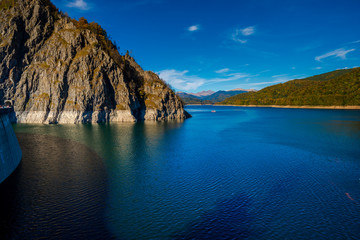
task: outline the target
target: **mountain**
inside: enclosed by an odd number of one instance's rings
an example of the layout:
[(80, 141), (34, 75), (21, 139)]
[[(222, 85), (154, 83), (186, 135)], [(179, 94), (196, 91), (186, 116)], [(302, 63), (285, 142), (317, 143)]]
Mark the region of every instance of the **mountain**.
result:
[[(190, 94), (183, 92), (177, 92), (177, 94), (182, 100), (185, 104), (207, 104), (207, 103), (204, 102), (200, 97)], [(210, 101), (208, 104), (211, 104)]]
[(188, 93), (190, 94), (198, 97), (202, 97), (210, 95), (216, 92), (213, 92), (215, 91), (209, 90), (207, 91), (203, 91), (195, 93)]
[[(215, 92), (210, 90), (201, 92), (195, 94), (191, 93), (177, 92), (178, 96), (183, 100), (185, 104), (212, 104), (220, 102), (224, 100), (229, 97), (242, 93), (244, 93), (250, 91), (255, 91), (253, 90), (247, 90), (243, 89), (239, 90), (237, 89), (233, 89), (235, 90), (222, 91), (222, 90)], [(205, 92), (208, 93), (213, 92), (210, 94), (206, 95), (202, 94)]]
[(226, 99), (220, 104), (245, 105), (274, 105), (313, 106), (353, 106), (360, 105), (360, 68), (354, 68), (352, 69), (338, 70), (326, 73), (303, 79), (298, 79), (275, 85), (265, 88), (257, 92), (251, 92), (238, 95)]
[(238, 91), (251, 92), (251, 91), (255, 92), (258, 90), (253, 89), (249, 89), (235, 88), (237, 89), (227, 90), (230, 91)]
[(239, 94), (247, 92), (247, 91), (242, 90), (240, 91), (235, 90), (231, 90), (229, 91), (218, 91), (208, 96), (202, 98), (202, 100), (206, 100), (210, 101), (214, 103), (220, 102), (224, 100), (229, 97)]
[(117, 46), (111, 42), (105, 30), (98, 24), (93, 22), (89, 23), (85, 18), (81, 18), (77, 21), (60, 12), (49, 0), (2, 0), (0, 4), (0, 106), (6, 100), (13, 100), (16, 117), (12, 120), (17, 122), (40, 123), (73, 123), (150, 120), (184, 119), (190, 116), (184, 109), (181, 99), (172, 91), (170, 87), (153, 72), (143, 70), (129, 54), (120, 55)]

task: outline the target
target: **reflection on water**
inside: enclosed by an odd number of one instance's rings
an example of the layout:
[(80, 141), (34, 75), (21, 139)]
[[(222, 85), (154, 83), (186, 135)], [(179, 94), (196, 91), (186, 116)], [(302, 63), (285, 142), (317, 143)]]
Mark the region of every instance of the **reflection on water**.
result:
[[(100, 125), (15, 125), (16, 132), (55, 136), (70, 139), (94, 149), (103, 159), (106, 170), (96, 177), (98, 184), (89, 181), (96, 189), (106, 182), (106, 192), (99, 192), (101, 203), (102, 220), (109, 231), (118, 239), (272, 239), (328, 239), (329, 235), (334, 239), (357, 239), (360, 235), (360, 204), (360, 135), (359, 131), (360, 111), (252, 108), (201, 106), (190, 106), (188, 110), (194, 117), (183, 122), (106, 124)], [(85, 176), (94, 172), (92, 165), (83, 161), (66, 171), (71, 175)], [(37, 173), (52, 183), (64, 176), (58, 168), (46, 173)], [(45, 171), (49, 169), (44, 161), (33, 165)], [(50, 147), (51, 151), (61, 151), (54, 147)], [(86, 183), (86, 177), (82, 177), (82, 185)], [(80, 170), (76, 175), (72, 168)], [(35, 175), (31, 181), (37, 182)], [(24, 163), (20, 170), (25, 171)], [(80, 206), (75, 204), (74, 211)]]
[(355, 138), (360, 136), (360, 123), (359, 121), (349, 120), (334, 120), (323, 123), (324, 128), (326, 128), (326, 131), (331, 132), (335, 135), (339, 136), (340, 138), (343, 134), (344, 135), (351, 137), (355, 137)]
[(43, 135), (17, 134), (23, 153), (23, 159), (21, 165), (12, 176), (0, 185), (0, 233), (1, 239), (44, 239), (48, 238), (57, 239), (98, 239), (111, 237), (105, 226), (104, 216), (107, 187), (106, 182), (106, 171), (103, 166), (101, 158), (95, 153), (83, 145), (64, 139)]

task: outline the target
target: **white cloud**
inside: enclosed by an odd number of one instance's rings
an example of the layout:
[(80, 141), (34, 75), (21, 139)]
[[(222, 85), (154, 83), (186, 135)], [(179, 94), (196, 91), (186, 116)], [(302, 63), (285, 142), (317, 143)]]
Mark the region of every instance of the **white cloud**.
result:
[(255, 27), (253, 26), (249, 26), (249, 27), (242, 29), (240, 29), (240, 30), (242, 34), (242, 35), (247, 36), (251, 35), (255, 33)]
[(313, 68), (315, 70), (319, 70), (323, 68), (321, 67), (317, 67)]
[(231, 38), (233, 41), (242, 43), (243, 44), (247, 42), (247, 40), (245, 40), (241, 38), (240, 39), (241, 34), (241, 30), (240, 29), (236, 29), (232, 35)]
[(224, 82), (238, 80), (242, 78), (248, 77), (250, 75), (243, 73), (230, 73), (232, 74), (227, 74), (226, 77), (222, 78), (215, 78), (206, 80), (208, 84), (209, 83), (213, 83)]
[(235, 37), (233, 37), (232, 40), (236, 42), (243, 43), (241, 44), (247, 43), (247, 40), (241, 39), (239, 39)]
[(215, 78), (207, 79), (192, 75), (188, 75), (188, 71), (187, 70), (183, 71), (178, 71), (174, 69), (168, 69), (159, 72), (159, 77), (164, 80), (176, 89), (185, 91), (194, 90), (195, 90), (201, 86), (206, 84), (213, 83), (224, 82), (237, 80), (248, 76), (247, 74), (239, 73), (235, 73), (229, 74), (222, 78)]
[(88, 10), (89, 8), (88, 2), (87, 4), (84, 0), (75, 0), (71, 2), (70, 2), (66, 5), (67, 7), (76, 8), (77, 8), (81, 10)]
[(205, 83), (205, 79), (195, 76), (187, 76), (188, 71), (187, 70), (183, 71), (179, 71), (172, 69), (167, 69), (169, 70), (164, 70), (159, 72), (159, 77), (164, 80), (168, 83), (173, 87), (180, 90), (186, 90), (186, 91), (190, 90), (194, 90), (196, 89)]
[(242, 37), (245, 36), (249, 36), (255, 33), (255, 28), (254, 26), (250, 26), (242, 29), (235, 29), (235, 30), (231, 36), (231, 39), (236, 42), (243, 43), (241, 44), (247, 43), (247, 40)]
[(325, 58), (330, 57), (332, 56), (341, 58), (342, 59), (346, 59), (346, 54), (348, 54), (348, 53), (356, 50), (357, 49), (352, 49), (346, 50), (343, 48), (341, 48), (324, 54), (316, 57), (315, 58), (316, 61), (320, 61)]
[(224, 68), (216, 71), (214, 72), (218, 73), (225, 73), (231, 70), (228, 68)]
[(189, 27), (188, 28), (187, 30), (191, 32), (198, 31), (200, 29), (200, 25), (198, 23), (197, 25), (193, 25)]

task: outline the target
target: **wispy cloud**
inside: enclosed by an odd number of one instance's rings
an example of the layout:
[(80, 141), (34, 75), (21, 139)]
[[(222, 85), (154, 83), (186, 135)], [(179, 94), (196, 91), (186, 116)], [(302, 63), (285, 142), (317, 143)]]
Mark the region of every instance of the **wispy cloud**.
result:
[(208, 79), (199, 77), (194, 75), (188, 75), (188, 71), (187, 70), (183, 71), (179, 71), (174, 69), (169, 69), (161, 71), (159, 73), (160, 78), (164, 80), (176, 89), (181, 90), (187, 91), (191, 90), (195, 90), (201, 86), (206, 84), (222, 82), (232, 81), (247, 77), (249, 75), (241, 73), (237, 73), (227, 74), (225, 77), (221, 78), (212, 78)]
[(168, 83), (173, 87), (180, 90), (186, 90), (186, 91), (190, 90), (194, 90), (196, 89), (205, 83), (205, 79), (195, 76), (189, 76), (187, 75), (188, 71), (187, 70), (183, 71), (179, 71), (172, 69), (167, 69), (169, 70), (164, 70), (159, 72), (159, 77), (164, 80)]
[(236, 30), (232, 33), (231, 38), (233, 41), (238, 42), (243, 44), (247, 42), (247, 40), (242, 37), (244, 37), (249, 36), (255, 33), (255, 28), (254, 26), (250, 26), (242, 29), (234, 29)]
[(188, 31), (192, 32), (200, 30), (200, 26), (198, 23), (197, 25), (193, 25), (187, 28)]
[(72, 8), (76, 8), (82, 10), (89, 10), (90, 8), (88, 4), (88, 3), (83, 0), (75, 0), (73, 1), (68, 3), (66, 6)]
[(278, 75), (274, 75), (271, 77), (276, 79), (276, 82), (283, 82), (296, 79), (300, 79), (306, 77), (306, 75), (294, 75), (284, 74), (280, 74)]
[(317, 67), (313, 68), (313, 70), (319, 70), (323, 68), (321, 67)]
[(248, 74), (244, 73), (232, 73), (230, 74), (226, 74), (226, 76), (222, 78), (218, 78), (208, 79), (206, 83), (212, 83), (225, 82), (237, 80), (250, 76)]
[(247, 42), (248, 41), (242, 38), (242, 33), (240, 29), (237, 29), (232, 33), (231, 38), (233, 41), (238, 42), (243, 44)]
[(283, 78), (288, 76), (288, 74), (282, 74), (278, 75), (273, 75), (272, 78)]
[(276, 84), (281, 83), (288, 82), (286, 81), (297, 79), (301, 79), (306, 77), (306, 75), (294, 75), (282, 74), (278, 74), (280, 75), (275, 75), (271, 77), (275, 79), (272, 81), (253, 82), (251, 84), (251, 82), (243, 84), (241, 85), (246, 88), (253, 87), (255, 87), (255, 89), (258, 85), (259, 87), (260, 88)]
[(342, 59), (346, 59), (346, 54), (350, 53), (351, 52), (357, 50), (355, 49), (349, 49), (347, 50), (343, 48), (341, 48), (324, 54), (316, 57), (315, 58), (316, 61), (320, 61), (325, 58), (331, 57), (332, 56), (337, 57)]
[(228, 68), (224, 68), (216, 71), (215, 72), (220, 74), (221, 73), (225, 73), (230, 71), (230, 69)]
[(240, 30), (242, 34), (242, 35), (247, 36), (249, 36), (255, 33), (255, 28), (254, 26), (250, 26), (243, 29), (240, 29)]
[(242, 85), (249, 86), (255, 86), (270, 85), (268, 84), (272, 85), (270, 84), (282, 83), (288, 80), (276, 80), (274, 81), (259, 82), (249, 83), (244, 84)]
[(247, 41), (247, 40), (236, 38), (238, 37), (233, 36), (232, 39), (233, 41), (238, 42), (243, 44), (248, 42)]

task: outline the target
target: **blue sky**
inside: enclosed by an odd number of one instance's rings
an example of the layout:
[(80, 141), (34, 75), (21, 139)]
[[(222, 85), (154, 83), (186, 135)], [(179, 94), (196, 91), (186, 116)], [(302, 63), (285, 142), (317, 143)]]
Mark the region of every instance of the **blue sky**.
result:
[(194, 92), (205, 90), (228, 90), (237, 88), (252, 89), (260, 89), (267, 86), (293, 79), (306, 77), (338, 69), (360, 67), (360, 0), (354, 0), (224, 0), (181, 0), (128, 0), (110, 1), (88, 0), (52, 0), (60, 10), (77, 19), (83, 15), (90, 22), (98, 22), (118, 45), (122, 54), (128, 50), (144, 70), (151, 70), (157, 73), (177, 91)]

